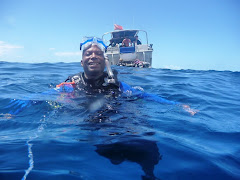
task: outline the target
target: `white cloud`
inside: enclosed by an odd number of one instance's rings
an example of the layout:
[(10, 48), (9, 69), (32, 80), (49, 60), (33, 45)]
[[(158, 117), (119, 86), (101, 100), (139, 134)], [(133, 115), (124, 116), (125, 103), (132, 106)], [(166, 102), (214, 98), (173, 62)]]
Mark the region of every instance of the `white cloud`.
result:
[(58, 56), (81, 56), (81, 52), (56, 52), (55, 55)]
[(49, 48), (50, 51), (57, 49), (55, 48)]
[(23, 46), (16, 45), (5, 43), (7, 42), (1, 41), (0, 42), (0, 56), (4, 54), (8, 53), (13, 50), (15, 49), (24, 48)]

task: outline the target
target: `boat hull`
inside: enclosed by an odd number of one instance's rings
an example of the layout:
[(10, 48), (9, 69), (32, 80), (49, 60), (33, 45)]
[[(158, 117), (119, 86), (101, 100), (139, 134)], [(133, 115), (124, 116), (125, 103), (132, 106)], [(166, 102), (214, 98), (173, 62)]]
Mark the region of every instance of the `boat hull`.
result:
[(113, 65), (118, 65), (118, 64), (123, 62), (129, 64), (134, 63), (134, 61), (138, 60), (149, 64), (149, 67), (153, 66), (152, 65), (152, 52), (153, 52), (152, 48), (147, 46), (148, 45), (137, 45), (135, 48), (134, 52), (121, 52), (121, 48), (117, 47), (110, 47), (108, 48), (106, 53), (109, 59), (110, 64)]

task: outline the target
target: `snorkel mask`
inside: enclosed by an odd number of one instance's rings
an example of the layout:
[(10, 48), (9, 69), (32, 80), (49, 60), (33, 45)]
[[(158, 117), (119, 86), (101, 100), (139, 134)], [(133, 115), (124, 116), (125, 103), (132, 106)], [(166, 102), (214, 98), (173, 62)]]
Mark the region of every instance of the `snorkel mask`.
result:
[[(95, 37), (84, 37), (83, 39), (83, 43), (80, 43), (80, 49), (82, 52), (83, 54), (86, 49), (87, 48), (91, 45), (93, 45), (93, 44), (98, 46), (104, 53), (107, 51), (107, 47), (103, 41), (102, 39)], [(108, 58), (106, 54), (104, 54), (105, 62), (106, 69), (108, 74), (108, 83), (116, 83), (116, 80), (114, 79), (114, 75), (110, 66), (110, 64)]]
[(107, 48), (107, 47), (103, 41), (102, 39), (95, 37), (85, 37), (84, 36), (83, 41), (84, 42), (80, 43), (80, 51), (81, 49), (83, 53), (84, 51), (88, 46), (89, 48), (89, 45), (94, 44), (98, 46), (103, 52), (106, 52)]

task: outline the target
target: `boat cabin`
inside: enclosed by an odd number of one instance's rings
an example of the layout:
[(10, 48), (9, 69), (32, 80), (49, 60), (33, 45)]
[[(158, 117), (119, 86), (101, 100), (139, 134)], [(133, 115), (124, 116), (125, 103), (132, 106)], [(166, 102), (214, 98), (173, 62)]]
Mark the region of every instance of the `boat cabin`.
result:
[[(106, 37), (107, 33), (111, 35), (110, 39), (108, 39), (109, 44), (108, 45), (107, 51), (106, 53), (108, 57), (110, 62), (112, 65), (125, 64), (128, 66), (135, 66), (134, 62), (137, 61), (137, 62), (141, 62), (147, 66), (150, 67), (152, 63), (152, 44), (149, 45), (148, 42), (147, 32), (142, 30), (114, 30), (116, 31), (109, 32), (104, 34), (102, 38)], [(140, 37), (137, 39), (140, 31), (144, 32), (145, 33), (145, 37)], [(141, 42), (142, 38), (146, 38), (145, 39), (144, 43)]]

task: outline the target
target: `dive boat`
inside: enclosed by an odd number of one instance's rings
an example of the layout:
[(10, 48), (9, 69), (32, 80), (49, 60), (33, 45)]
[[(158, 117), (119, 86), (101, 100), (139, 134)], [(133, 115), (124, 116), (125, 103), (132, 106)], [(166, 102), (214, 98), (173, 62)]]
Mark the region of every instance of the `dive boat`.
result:
[[(148, 44), (148, 39), (147, 32), (143, 30), (114, 30), (114, 31), (103, 34), (102, 39), (103, 39), (109, 43), (108, 48), (107, 46), (106, 54), (108, 57), (109, 61), (111, 65), (125, 66), (136, 67), (144, 67), (142, 68), (151, 67), (152, 65), (152, 57), (153, 47), (152, 49), (153, 44)], [(122, 41), (125, 39), (131, 39), (127, 41), (131, 44), (127, 45)], [(135, 39), (139, 37), (139, 41), (138, 39)], [(144, 35), (142, 36), (138, 36), (140, 35)]]

